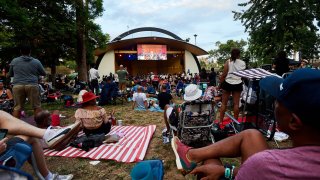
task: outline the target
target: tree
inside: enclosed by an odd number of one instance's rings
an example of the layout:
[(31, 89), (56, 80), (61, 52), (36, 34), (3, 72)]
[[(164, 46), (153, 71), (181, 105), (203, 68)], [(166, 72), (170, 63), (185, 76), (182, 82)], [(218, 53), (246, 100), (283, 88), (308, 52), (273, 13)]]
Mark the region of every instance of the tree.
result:
[(312, 57), (318, 55), (319, 51), (315, 45), (318, 40), (317, 33), (318, 29), (314, 24), (314, 20), (318, 20), (318, 26), (320, 25), (319, 20), (320, 20), (319, 13), (319, 0), (299, 0), (295, 1), (281, 0), (274, 1), (258, 0), (250, 0), (246, 2), (238, 4), (239, 6), (248, 8), (240, 12), (234, 12), (234, 16), (235, 20), (240, 20), (245, 27), (250, 36), (249, 50), (257, 57), (265, 60), (269, 60), (276, 55), (277, 51), (284, 50), (288, 53), (300, 51), (305, 57)]
[(230, 53), (232, 48), (239, 48), (241, 52), (242, 57), (247, 57), (248, 55), (249, 54), (245, 51), (245, 47), (247, 44), (247, 42), (243, 40), (237, 41), (232, 40), (228, 40), (226, 43), (222, 43), (219, 41), (218, 40), (215, 44), (217, 48), (218, 49), (210, 50), (209, 52), (209, 56), (211, 57), (215, 57), (217, 60), (218, 64), (223, 65), (226, 60), (230, 58)]
[[(76, 46), (77, 42), (76, 35), (76, 19), (75, 4), (73, 0), (62, 0), (58, 1), (44, 0), (32, 0), (28, 1), (18, 0), (1, 0), (0, 3), (0, 56), (1, 62), (6, 62), (12, 60), (13, 57), (19, 55), (19, 52), (16, 47), (21, 42), (29, 42), (33, 48), (32, 55), (39, 59), (46, 66), (52, 67), (51, 68), (53, 76), (56, 72), (56, 67), (59, 63), (59, 58), (68, 59), (76, 59)], [(101, 45), (106, 43), (107, 37), (103, 35), (100, 26), (94, 24), (93, 19), (101, 15), (103, 11), (102, 4), (102, 0), (86, 0), (86, 6), (85, 17), (87, 17), (84, 23), (86, 28), (84, 32), (84, 41), (88, 41), (87, 43), (83, 43), (85, 47), (89, 46), (92, 47)], [(84, 60), (84, 64), (78, 65), (79, 70), (82, 78), (81, 80), (85, 80), (87, 72), (86, 63)], [(87, 51), (83, 51), (83, 55), (84, 57), (88, 56)], [(92, 35), (89, 42), (87, 39), (88, 34)]]

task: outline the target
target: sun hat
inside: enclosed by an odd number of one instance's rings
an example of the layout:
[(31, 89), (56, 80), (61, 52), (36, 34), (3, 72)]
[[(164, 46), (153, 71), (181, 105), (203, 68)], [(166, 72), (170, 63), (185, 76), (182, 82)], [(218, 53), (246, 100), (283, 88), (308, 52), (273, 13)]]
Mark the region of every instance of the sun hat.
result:
[(99, 97), (100, 96), (96, 96), (94, 93), (90, 92), (87, 92), (83, 94), (82, 97), (83, 101), (80, 103), (82, 104), (90, 101)]
[(199, 89), (197, 85), (193, 84), (188, 85), (185, 89), (184, 100), (188, 101), (192, 101), (198, 99), (200, 96), (201, 98), (202, 92), (203, 91)]
[(295, 71), (286, 78), (285, 79), (274, 76), (270, 76), (260, 80), (260, 87), (269, 94), (274, 97), (293, 113), (294, 113), (300, 118), (311, 120), (319, 115), (318, 111), (320, 106), (320, 71), (313, 69), (308, 69), (304, 68)]

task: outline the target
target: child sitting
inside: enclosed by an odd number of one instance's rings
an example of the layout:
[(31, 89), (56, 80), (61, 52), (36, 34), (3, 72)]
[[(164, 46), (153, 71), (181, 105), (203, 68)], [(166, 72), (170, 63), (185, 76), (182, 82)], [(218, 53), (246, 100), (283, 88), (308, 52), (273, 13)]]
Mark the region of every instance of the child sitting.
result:
[(39, 112), (34, 118), (34, 119), (36, 123), (37, 127), (46, 129), (48, 127), (51, 125), (52, 126), (60, 126), (60, 121), (59, 112), (58, 110), (54, 110), (51, 115), (50, 112), (47, 110), (46, 110)]
[[(87, 92), (82, 95), (83, 100), (81, 104), (81, 108), (77, 109), (75, 113), (76, 122), (80, 122), (81, 125), (83, 129), (83, 131), (87, 136), (97, 134), (106, 134), (110, 132), (111, 126), (111, 121), (110, 123), (111, 116), (108, 116), (104, 108), (97, 106), (96, 101), (97, 96), (91, 92)], [(114, 111), (110, 114), (113, 115)]]

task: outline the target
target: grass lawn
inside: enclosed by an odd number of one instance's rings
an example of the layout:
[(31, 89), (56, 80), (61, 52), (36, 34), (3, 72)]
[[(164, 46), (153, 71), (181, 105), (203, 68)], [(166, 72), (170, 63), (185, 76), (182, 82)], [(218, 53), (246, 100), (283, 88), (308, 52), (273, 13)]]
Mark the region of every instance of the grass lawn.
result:
[[(164, 179), (195, 179), (190, 175), (184, 176), (177, 170), (175, 162), (175, 157), (170, 145), (171, 144), (163, 144), (161, 132), (164, 127), (163, 118), (163, 113), (153, 112), (136, 112), (132, 110), (131, 103), (124, 103), (124, 105), (107, 106), (103, 107), (109, 112), (114, 109), (116, 112), (116, 119), (122, 119), (124, 125), (134, 125), (141, 126), (153, 124), (157, 126), (156, 130), (151, 141), (145, 157), (145, 159), (160, 159), (164, 161), (164, 171), (165, 169)], [(130, 179), (130, 172), (135, 163), (126, 164), (109, 160), (103, 160), (98, 164), (94, 166), (90, 164), (91, 159), (56, 157), (46, 157), (47, 162), (49, 169), (53, 172), (57, 172), (60, 174), (67, 174), (71, 173), (74, 174), (74, 179)], [(61, 124), (66, 125), (75, 122), (74, 113), (76, 109), (70, 108), (66, 108), (60, 103), (56, 103), (52, 104), (43, 104), (42, 107), (51, 111), (56, 109), (67, 118), (61, 118)], [(238, 158), (234, 158), (230, 159), (224, 159), (224, 161), (238, 165), (240, 162)], [(31, 166), (26, 163), (23, 168), (26, 172), (33, 174)], [(287, 147), (289, 143), (281, 143), (280, 147)], [(275, 146), (272, 142), (270, 146)], [(32, 111), (28, 110), (29, 114)]]

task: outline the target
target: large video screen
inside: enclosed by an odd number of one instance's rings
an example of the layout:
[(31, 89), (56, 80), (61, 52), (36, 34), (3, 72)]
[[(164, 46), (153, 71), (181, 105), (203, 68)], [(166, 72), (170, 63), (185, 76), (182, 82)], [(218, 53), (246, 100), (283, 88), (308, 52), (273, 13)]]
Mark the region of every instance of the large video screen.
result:
[(165, 45), (158, 45), (142, 44), (138, 44), (137, 47), (138, 60), (167, 60), (167, 46)]

